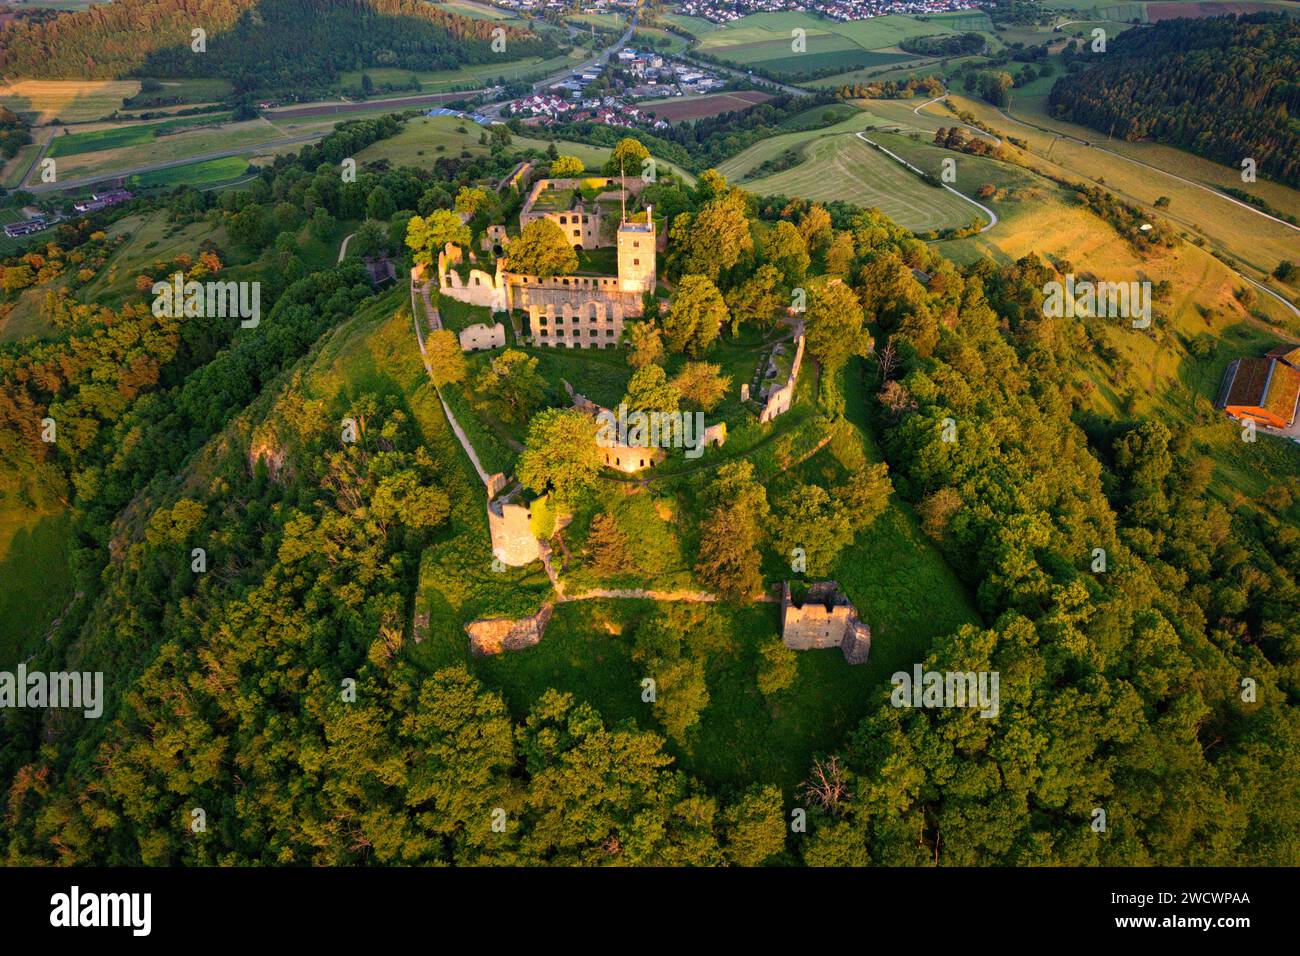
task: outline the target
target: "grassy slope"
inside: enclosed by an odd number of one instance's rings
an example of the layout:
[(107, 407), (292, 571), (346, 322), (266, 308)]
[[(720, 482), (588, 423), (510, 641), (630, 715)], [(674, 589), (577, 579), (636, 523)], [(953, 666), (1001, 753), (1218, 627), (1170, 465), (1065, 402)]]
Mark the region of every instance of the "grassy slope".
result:
[[(452, 117), (419, 117), (408, 122), (405, 129), (396, 136), (371, 145), (358, 154), (357, 159), (362, 164), (384, 158), (395, 165), (430, 166), (442, 155), (459, 156), (463, 150), (474, 156), (488, 153), (488, 148), (477, 141), (484, 130), (469, 120)], [(579, 157), (590, 170), (599, 170), (611, 153), (611, 148), (559, 140), (556, 145), (560, 153)], [(546, 150), (550, 143), (544, 140), (517, 136), (512, 138), (512, 148)], [(661, 159), (662, 164), (691, 184), (695, 182), (695, 176)]]
[(792, 169), (743, 184), (747, 190), (758, 195), (790, 195), (825, 201), (843, 199), (865, 207), (877, 207), (901, 225), (918, 233), (965, 225), (980, 216), (979, 211), (947, 191), (927, 184), (917, 176), (855, 136), (844, 134), (815, 140), (804, 149), (804, 162)]
[(63, 608), (71, 595), (71, 578), (68, 566), (68, 542), (71, 526), (69, 513), (61, 509), (33, 510), (13, 496), (0, 497), (0, 609), (0, 669), (9, 670), (35, 650), (41, 635)]
[(215, 151), (272, 142), (288, 135), (266, 120), (260, 118), (212, 128), (189, 130), (151, 139), (144, 143), (97, 150), (62, 157), (58, 161), (58, 172), (61, 179), (80, 178), (163, 162), (188, 158)]
[[(960, 109), (968, 109), (987, 124), (1027, 142), (1031, 154), (1025, 157), (1032, 166), (1073, 181), (1103, 179), (1108, 189), (1196, 233), (1203, 234), (1212, 245), (1232, 254), (1247, 266), (1268, 273), (1282, 258), (1296, 259), (1300, 232), (1269, 220), (1201, 188), (1119, 158), (1095, 146), (1089, 147), (1008, 120), (992, 107), (976, 99), (955, 96), (951, 98)], [(1034, 124), (1064, 132), (1201, 184), (1242, 187), (1239, 172), (1172, 148), (1150, 143), (1128, 144), (1106, 140), (1097, 131), (1052, 120), (1042, 112), (1042, 97), (1015, 97), (1012, 115)], [(1262, 181), (1245, 187), (1287, 213), (1300, 215), (1300, 192)], [(952, 117), (940, 103), (924, 110), (937, 118)], [(1172, 201), (1166, 210), (1154, 210), (1154, 201), (1164, 195)]]

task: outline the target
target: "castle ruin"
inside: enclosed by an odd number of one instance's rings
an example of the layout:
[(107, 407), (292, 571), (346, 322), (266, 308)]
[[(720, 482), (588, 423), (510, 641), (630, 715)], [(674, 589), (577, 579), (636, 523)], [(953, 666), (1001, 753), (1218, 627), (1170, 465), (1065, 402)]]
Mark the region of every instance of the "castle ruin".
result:
[[(618, 179), (597, 178), (536, 181), (520, 214), (520, 228), (537, 219), (549, 219), (558, 225), (577, 250), (617, 246), (617, 275), (568, 275), (545, 277), (507, 270), (508, 257), (497, 260), (494, 274), (480, 268), (460, 269), (464, 253), (451, 243), (438, 254), (437, 265), (440, 294), (464, 303), (498, 312), (524, 311), (528, 316), (529, 341), (536, 346), (571, 348), (606, 348), (620, 344), (626, 319), (642, 315), (644, 295), (657, 287), (657, 246), (660, 239), (650, 206), (629, 217), (625, 208), (628, 195), (636, 196), (645, 184), (635, 176)], [(618, 183), (619, 189), (600, 193), (591, 201), (582, 199), (582, 188), (599, 188)], [(496, 231), (487, 238), (496, 249), (508, 244), (502, 227), (490, 227)], [(623, 213), (606, 208), (616, 200), (622, 205)]]
[(542, 638), (553, 611), (553, 605), (547, 601), (535, 615), (519, 619), (498, 618), (477, 620), (465, 625), (465, 629), (468, 634), (471, 654), (477, 657), (496, 655), (506, 651), (522, 650), (537, 645)]
[(871, 634), (869, 626), (860, 620), (854, 607), (834, 581), (821, 581), (810, 584), (803, 600), (797, 604), (793, 599), (788, 581), (782, 585), (781, 617), (783, 643), (793, 650), (806, 650), (839, 647), (847, 663), (858, 664), (867, 661), (870, 652)]

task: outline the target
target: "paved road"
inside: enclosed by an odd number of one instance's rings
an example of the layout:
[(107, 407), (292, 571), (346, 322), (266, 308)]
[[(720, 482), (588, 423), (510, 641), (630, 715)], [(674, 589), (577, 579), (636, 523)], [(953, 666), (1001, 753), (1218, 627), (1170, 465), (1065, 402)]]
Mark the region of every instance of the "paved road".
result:
[[(981, 137), (994, 140), (995, 145), (1002, 145), (1002, 140), (998, 137), (978, 128), (957, 120), (959, 126), (965, 127)], [(944, 94), (917, 106), (913, 111), (915, 115), (920, 115), (920, 110), (936, 102), (945, 101), (948, 94)]]
[(388, 109), (395, 111), (471, 98), (485, 91), (481, 88), (457, 92), (428, 94), (311, 106), (263, 111), (262, 115), (269, 119), (289, 119), (382, 110)]
[(111, 180), (215, 159), (262, 152), (287, 146), (298, 145), (323, 138), (329, 131), (319, 131), (241, 147), (209, 152), (169, 161), (123, 169), (116, 169), (93, 176), (62, 180), (56, 183), (40, 184), (27, 187), (27, 191), (35, 194), (84, 187)]
[(1058, 137), (1088, 148), (1094, 148), (1132, 164), (1143, 167), (1185, 184), (1190, 185), (1209, 193), (1219, 199), (1233, 204), (1264, 218), (1280, 224), (1300, 233), (1300, 227), (1273, 216), (1245, 202), (1236, 199), (1212, 188), (1169, 172), (1161, 168), (1132, 158), (1089, 140), (1085, 140), (1062, 132), (1019, 120), (999, 108), (995, 107), (998, 113), (1010, 122)]
[[(994, 211), (959, 192), (947, 184), (939, 183), (942, 187), (967, 202), (977, 207), (990, 218), (990, 222), (979, 230), (980, 233), (986, 232), (994, 227), (999, 222), (998, 217)], [(863, 132), (859, 132), (855, 135), (865, 142), (873, 146), (911, 170), (921, 175), (926, 175), (924, 172), (896, 154), (865, 136)]]

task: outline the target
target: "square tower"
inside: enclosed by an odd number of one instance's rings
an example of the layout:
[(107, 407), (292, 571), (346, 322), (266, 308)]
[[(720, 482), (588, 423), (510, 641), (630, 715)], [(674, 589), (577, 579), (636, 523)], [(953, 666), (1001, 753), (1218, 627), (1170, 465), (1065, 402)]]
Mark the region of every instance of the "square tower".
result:
[(647, 206), (644, 214), (645, 222), (624, 220), (620, 223), (617, 233), (619, 291), (640, 294), (655, 288), (657, 280), (656, 267), (656, 233), (651, 208)]

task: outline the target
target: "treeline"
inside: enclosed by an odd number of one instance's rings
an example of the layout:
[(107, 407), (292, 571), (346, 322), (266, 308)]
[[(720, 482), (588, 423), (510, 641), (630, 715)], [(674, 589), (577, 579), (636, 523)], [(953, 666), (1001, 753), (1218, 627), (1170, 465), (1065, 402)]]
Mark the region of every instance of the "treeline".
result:
[[(835, 92), (824, 92), (811, 96), (785, 94), (745, 110), (724, 113), (690, 122), (672, 124), (669, 128), (651, 133), (638, 129), (634, 135), (656, 156), (697, 172), (713, 167), (757, 142), (790, 130), (789, 121), (803, 113), (836, 103), (840, 97)], [(527, 128), (527, 135), (558, 139), (575, 139), (597, 145), (614, 146), (629, 131), (594, 123), (569, 123), (543, 128)], [(520, 123), (515, 130), (522, 133), (525, 129)], [(823, 120), (819, 125), (829, 125)]]
[(946, 34), (906, 37), (899, 42), (899, 47), (905, 51), (930, 56), (955, 56), (976, 54), (984, 49), (986, 42), (983, 34), (972, 32), (957, 34)]
[(17, 115), (5, 107), (0, 107), (0, 154), (6, 159), (12, 159), (21, 147), (32, 142), (29, 125)]
[(845, 85), (837, 90), (837, 96), (843, 99), (860, 98), (908, 99), (923, 94), (933, 97), (941, 95), (946, 91), (942, 80), (936, 76), (912, 77), (902, 83), (894, 80), (874, 81), (865, 85), (861, 84)]
[[(417, 71), (552, 53), (552, 43), (524, 30), (503, 26), (507, 52), (492, 51), (493, 22), (462, 17), (420, 0), (120, 0), (42, 22), (16, 21), (0, 35), (0, 70), (11, 77), (105, 79), (138, 76), (167, 78), (220, 77), (230, 80), (239, 92), (295, 86), (318, 87), (333, 81), (340, 71), (385, 66)], [(205, 30), (206, 51), (194, 52), (192, 30)]]
[(1149, 139), (1183, 148), (1234, 167), (1253, 158), (1260, 173), (1291, 185), (1300, 185), (1300, 128), (1294, 118), (1300, 114), (1300, 21), (1291, 17), (1261, 13), (1238, 18), (1226, 17), (1161, 21), (1151, 28), (1125, 31), (1112, 40), (1106, 53), (1088, 53), (1079, 59), (1089, 66), (1054, 83), (1048, 102), (1054, 115), (1101, 130), (1130, 141)]

